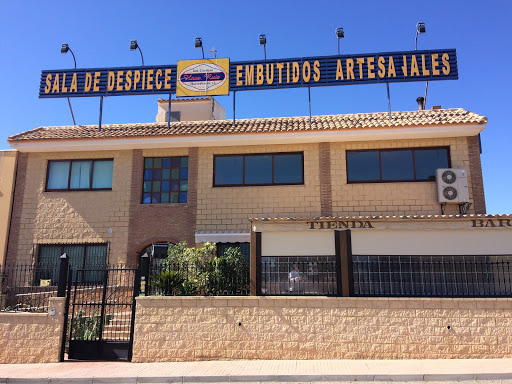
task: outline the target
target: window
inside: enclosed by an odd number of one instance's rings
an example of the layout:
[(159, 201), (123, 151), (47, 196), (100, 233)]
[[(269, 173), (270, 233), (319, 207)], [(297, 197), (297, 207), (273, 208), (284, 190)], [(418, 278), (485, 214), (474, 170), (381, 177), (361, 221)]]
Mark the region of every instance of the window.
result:
[[(49, 245), (39, 245), (38, 259), (39, 265), (50, 266), (54, 266), (54, 268), (41, 269), (41, 272), (37, 279), (50, 279), (54, 283), (58, 282), (60, 256), (65, 253), (69, 256), (69, 264), (73, 272), (73, 279), (78, 281), (97, 282), (103, 281), (104, 276), (101, 271), (107, 264), (108, 244), (102, 244), (71, 244)], [(89, 271), (81, 271), (81, 269), (89, 269)]]
[(100, 160), (57, 160), (48, 162), (48, 171), (47, 176), (46, 191), (69, 191), (92, 190), (112, 190), (113, 164), (113, 159), (102, 159)]
[(422, 148), (381, 150), (349, 151), (346, 152), (347, 164), (347, 183), (381, 182), (427, 181), (435, 181), (435, 173), (438, 168), (450, 168), (450, 156), (448, 147), (442, 147), (438, 148)]
[(303, 152), (299, 153), (260, 154), (240, 155), (219, 155), (214, 157), (214, 186), (251, 186), (274, 185), (291, 185), (304, 183), (303, 168)]
[(188, 179), (188, 157), (166, 157), (144, 158), (143, 193), (142, 204), (175, 203), (187, 203)]

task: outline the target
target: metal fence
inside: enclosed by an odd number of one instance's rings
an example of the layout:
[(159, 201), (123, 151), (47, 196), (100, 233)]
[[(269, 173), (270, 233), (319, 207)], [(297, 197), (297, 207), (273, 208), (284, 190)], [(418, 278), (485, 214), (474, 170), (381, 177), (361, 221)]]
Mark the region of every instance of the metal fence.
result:
[(57, 282), (48, 277), (59, 273), (59, 264), (13, 264), (0, 267), (0, 310), (11, 311), (44, 312), (48, 310), (49, 297), (57, 296)]
[(260, 275), (261, 283), (260, 294), (265, 295), (313, 295), (338, 296), (338, 269), (335, 256), (308, 256), (306, 257), (261, 257), (261, 271)]
[(190, 262), (172, 263), (168, 264), (160, 260), (154, 260), (150, 266), (147, 295), (162, 295), (166, 296), (173, 295), (208, 295), (212, 296), (233, 295), (249, 295), (249, 268), (245, 263), (242, 265), (230, 263), (225, 261), (217, 262), (209, 261), (194, 263)]
[(354, 296), (402, 296), (433, 297), (512, 297), (512, 256), (352, 256)]

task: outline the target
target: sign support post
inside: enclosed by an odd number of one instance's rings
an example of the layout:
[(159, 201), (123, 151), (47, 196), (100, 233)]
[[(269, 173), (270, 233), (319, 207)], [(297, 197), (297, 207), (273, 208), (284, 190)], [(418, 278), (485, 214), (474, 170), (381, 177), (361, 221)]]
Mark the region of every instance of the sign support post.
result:
[(308, 93), (309, 109), (309, 120), (310, 126), (312, 121), (311, 110), (311, 100), (310, 87), (308, 87)]
[(98, 131), (101, 131), (102, 121), (102, 117), (103, 101), (103, 96), (100, 96), (100, 105), (99, 120)]
[(168, 107), (168, 129), (170, 129), (171, 112), (171, 100), (172, 94), (169, 94)]
[(390, 96), (389, 83), (386, 83), (387, 91), (388, 106), (389, 118), (392, 119), (391, 109)]
[(233, 91), (233, 125), (235, 125), (236, 124), (235, 119), (235, 103), (236, 95), (236, 91)]

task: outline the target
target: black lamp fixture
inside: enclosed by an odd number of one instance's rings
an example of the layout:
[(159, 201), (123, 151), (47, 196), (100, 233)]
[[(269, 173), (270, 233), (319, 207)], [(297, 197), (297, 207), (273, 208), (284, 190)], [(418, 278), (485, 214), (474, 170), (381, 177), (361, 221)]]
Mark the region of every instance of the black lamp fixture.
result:
[(338, 56), (340, 53), (340, 39), (344, 38), (344, 32), (343, 28), (340, 27), (336, 29), (335, 33), (338, 40)]
[(204, 51), (203, 47), (202, 38), (200, 37), (196, 37), (195, 40), (195, 48), (201, 48), (202, 52), (203, 60), (204, 58)]
[[(65, 54), (69, 51), (72, 55), (74, 60), (74, 66), (76, 70), (76, 59), (74, 54), (72, 50), (70, 49), (68, 44), (64, 43), (61, 47), (61, 54)], [(72, 121), (73, 119), (74, 126), (76, 126), (76, 123), (74, 115), (70, 101), (69, 96), (67, 99), (70, 110), (72, 117)]]
[(260, 34), (259, 37), (259, 45), (263, 45), (264, 49), (264, 57), (266, 61), (266, 35), (264, 34)]
[(418, 34), (426, 33), (426, 28), (425, 23), (421, 22), (418, 22), (416, 26), (416, 30), (415, 46), (415, 50), (417, 50), (417, 44)]
[(134, 50), (138, 49), (141, 55), (142, 62), (142, 66), (144, 66), (144, 60), (142, 52), (137, 42), (137, 40), (131, 40), (130, 45), (130, 51), (134, 51)]
[(61, 54), (66, 54), (68, 51), (71, 52), (72, 56), (73, 56), (75, 69), (76, 69), (76, 60), (73, 52), (69, 46), (68, 44), (62, 44), (61, 49)]

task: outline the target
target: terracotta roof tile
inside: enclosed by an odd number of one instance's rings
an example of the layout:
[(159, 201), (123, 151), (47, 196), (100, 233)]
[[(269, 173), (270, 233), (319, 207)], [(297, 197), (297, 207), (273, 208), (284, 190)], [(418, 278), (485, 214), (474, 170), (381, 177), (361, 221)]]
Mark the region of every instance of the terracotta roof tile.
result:
[(78, 126), (42, 127), (8, 137), (8, 142), (25, 141), (59, 140), (104, 139), (135, 137), (154, 137), (177, 136), (206, 135), (222, 135), (252, 133), (277, 133), (297, 131), (318, 131), (356, 129), (391, 128), (410, 126), (484, 124), (488, 121), (486, 117), (459, 108), (457, 109), (444, 109), (404, 112), (393, 112), (390, 120), (387, 113), (369, 113), (338, 115), (314, 116), (310, 125), (308, 117), (293, 117), (238, 119), (234, 125), (231, 120), (225, 120), (182, 122), (171, 123), (169, 129), (166, 123), (111, 124), (102, 126), (102, 130), (98, 133), (98, 126), (94, 125)]

